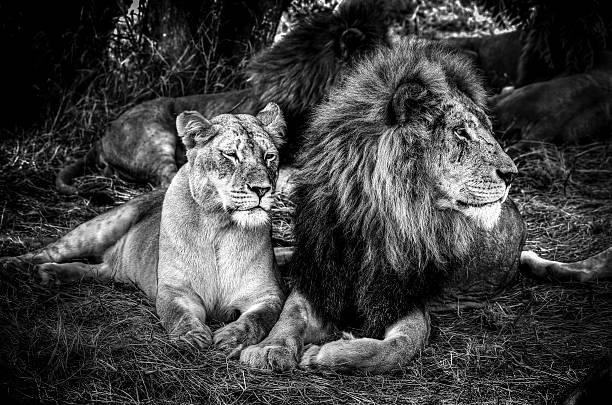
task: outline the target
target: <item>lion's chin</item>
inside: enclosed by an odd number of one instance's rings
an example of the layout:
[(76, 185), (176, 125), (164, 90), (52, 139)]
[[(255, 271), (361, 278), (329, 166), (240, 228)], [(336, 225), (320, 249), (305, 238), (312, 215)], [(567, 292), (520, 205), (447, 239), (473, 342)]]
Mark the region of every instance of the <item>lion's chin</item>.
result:
[(251, 209), (247, 210), (234, 211), (231, 215), (233, 221), (239, 226), (245, 228), (257, 227), (267, 225), (269, 224), (269, 214), (263, 209), (259, 207), (256, 207)]
[(490, 203), (478, 206), (468, 205), (460, 206), (460, 211), (465, 215), (475, 221), (481, 228), (488, 230), (492, 229), (497, 223), (501, 214), (502, 204), (501, 198), (500, 200)]

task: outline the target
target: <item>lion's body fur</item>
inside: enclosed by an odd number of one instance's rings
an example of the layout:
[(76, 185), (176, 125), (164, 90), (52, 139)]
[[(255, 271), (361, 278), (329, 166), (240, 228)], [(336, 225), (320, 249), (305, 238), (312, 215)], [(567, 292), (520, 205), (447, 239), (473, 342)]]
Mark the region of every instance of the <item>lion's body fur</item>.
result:
[[(516, 206), (506, 198), (517, 167), (492, 136), (493, 129), (484, 109), (485, 93), (468, 60), (434, 42), (412, 39), (365, 57), (330, 93), (329, 98), (318, 107), (308, 128), (295, 175), (293, 200), (296, 205), (294, 227), (296, 248), (287, 270), (293, 288), (278, 321), (265, 340), (242, 351), (241, 362), (260, 368), (284, 370), (299, 366), (307, 368), (330, 367), (338, 371), (382, 373), (400, 368), (412, 360), (426, 343), (431, 329), (427, 308), (448, 291), (458, 299), (471, 288), (493, 294), (516, 274), (526, 228)], [(328, 341), (336, 328), (355, 331), (362, 336)], [(452, 284), (469, 284), (466, 292)]]
[[(433, 129), (416, 124), (400, 129), (387, 120), (387, 101), (401, 84), (410, 81), (422, 82), (434, 94), (444, 97), (459, 93), (470, 99), (475, 109), (483, 109), (485, 98), (483, 89), (469, 64), (464, 59), (445, 49), (427, 42), (410, 41), (393, 50), (383, 49), (363, 63), (331, 94), (329, 100), (320, 107), (307, 133), (307, 141), (300, 156), (294, 196), (296, 207), (295, 228), (297, 248), (290, 269), (296, 288), (307, 296), (323, 318), (343, 326), (364, 326), (367, 336), (380, 336), (388, 326), (413, 308), (439, 293), (445, 278), (455, 269), (462, 266), (473, 243), (476, 226), (459, 212), (435, 208), (431, 175), (434, 162), (426, 145)], [(422, 118), (435, 110), (434, 100), (425, 100), (417, 113)], [(433, 126), (440, 125), (432, 119), (423, 119)]]

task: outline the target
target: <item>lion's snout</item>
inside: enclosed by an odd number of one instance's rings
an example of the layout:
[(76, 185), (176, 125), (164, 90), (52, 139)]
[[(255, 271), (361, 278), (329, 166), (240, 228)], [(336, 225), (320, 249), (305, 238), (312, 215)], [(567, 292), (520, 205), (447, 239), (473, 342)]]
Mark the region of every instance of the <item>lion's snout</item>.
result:
[(246, 183), (246, 187), (251, 193), (256, 195), (259, 200), (260, 200), (266, 195), (271, 192), (272, 188), (269, 182), (265, 182), (267, 183), (260, 183), (252, 184)]
[(504, 167), (496, 170), (496, 175), (504, 182), (507, 187), (510, 186), (516, 177), (518, 173), (518, 170), (515, 164), (514, 165), (513, 161), (511, 166)]
[(498, 146), (500, 153), (498, 152), (499, 160), (495, 165), (495, 176), (501, 180), (506, 186), (506, 187), (510, 186), (513, 181), (516, 177), (518, 173), (518, 169), (516, 165), (512, 159)]

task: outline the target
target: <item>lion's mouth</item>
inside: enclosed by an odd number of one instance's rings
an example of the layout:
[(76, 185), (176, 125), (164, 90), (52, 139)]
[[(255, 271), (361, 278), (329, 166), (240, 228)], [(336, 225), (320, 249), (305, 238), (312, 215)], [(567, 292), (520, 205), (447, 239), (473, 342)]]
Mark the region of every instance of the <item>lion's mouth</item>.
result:
[(457, 200), (457, 205), (462, 208), (481, 208), (493, 205), (498, 203), (502, 203), (503, 197), (494, 201), (483, 203), (470, 203), (459, 200)]
[(235, 212), (240, 212), (250, 214), (255, 214), (261, 212), (266, 212), (268, 211), (261, 206), (254, 206), (256, 207), (244, 208), (237, 208), (230, 211)]

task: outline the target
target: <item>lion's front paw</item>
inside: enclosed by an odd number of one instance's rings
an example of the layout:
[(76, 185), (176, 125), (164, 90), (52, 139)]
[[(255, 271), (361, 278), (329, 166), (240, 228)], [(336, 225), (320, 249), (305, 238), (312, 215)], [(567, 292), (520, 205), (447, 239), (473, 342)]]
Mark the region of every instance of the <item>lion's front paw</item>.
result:
[(321, 346), (317, 345), (310, 345), (305, 352), (304, 352), (300, 361), (300, 368), (316, 368), (321, 365), (317, 358), (320, 352)]
[(212, 345), (212, 332), (208, 326), (198, 321), (193, 321), (191, 322), (182, 322), (176, 326), (170, 334), (172, 340), (188, 344), (199, 349), (204, 349)]
[(180, 340), (185, 342), (199, 349), (204, 349), (208, 347), (212, 344), (212, 334), (208, 326), (204, 326), (201, 330), (192, 330), (180, 336)]
[(298, 354), (296, 350), (284, 345), (271, 343), (270, 345), (263, 342), (261, 344), (250, 346), (245, 349), (241, 352), (240, 359), (242, 363), (254, 368), (267, 370), (282, 371), (294, 369), (297, 367)]
[(247, 325), (239, 321), (235, 321), (215, 331), (213, 338), (213, 342), (216, 347), (226, 352), (230, 352), (229, 357), (233, 358), (238, 356), (244, 347), (257, 343), (259, 340), (252, 329)]

